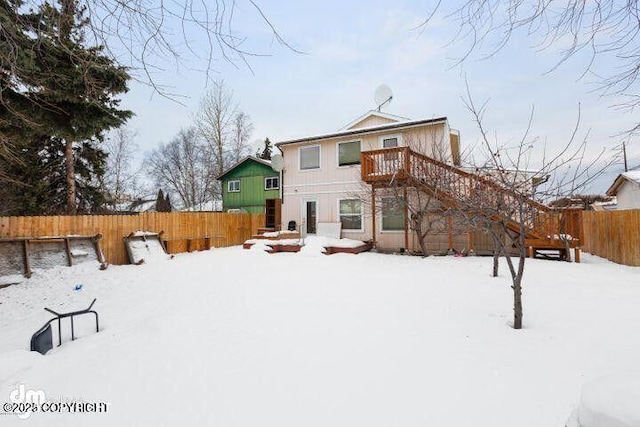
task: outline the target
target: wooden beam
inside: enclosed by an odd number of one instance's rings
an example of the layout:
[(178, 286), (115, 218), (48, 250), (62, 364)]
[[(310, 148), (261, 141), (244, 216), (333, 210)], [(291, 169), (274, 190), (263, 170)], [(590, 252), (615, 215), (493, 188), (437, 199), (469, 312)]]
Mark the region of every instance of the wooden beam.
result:
[(30, 278), (32, 274), (30, 266), (30, 262), (29, 257), (30, 255), (29, 240), (25, 239), (23, 245), (24, 259), (25, 277)]
[(67, 258), (68, 266), (72, 266), (73, 264), (72, 256), (70, 248), (69, 240), (68, 238), (64, 238), (65, 251), (66, 253)]
[(376, 248), (376, 215), (377, 217), (376, 208), (375, 186), (372, 186), (372, 198), (371, 202), (372, 208), (372, 240), (373, 248)]
[(407, 193), (407, 189), (406, 184), (403, 188), (403, 193), (404, 201), (403, 199), (404, 219), (404, 244), (405, 252), (407, 252), (407, 254), (409, 250), (408, 223), (408, 206)]

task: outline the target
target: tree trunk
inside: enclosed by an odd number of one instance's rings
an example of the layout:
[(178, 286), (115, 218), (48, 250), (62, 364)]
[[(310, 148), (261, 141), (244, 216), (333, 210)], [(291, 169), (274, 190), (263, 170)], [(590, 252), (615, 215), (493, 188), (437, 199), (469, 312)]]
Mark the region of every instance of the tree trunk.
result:
[(499, 272), (499, 268), (500, 248), (500, 243), (495, 235), (493, 235), (493, 241), (494, 245), (493, 252), (493, 264), (492, 277), (498, 277)]
[(66, 178), (67, 189), (66, 187), (67, 211), (67, 215), (74, 215), (77, 213), (76, 196), (75, 170), (73, 150), (73, 143), (68, 140), (65, 143), (65, 156)]
[(522, 277), (518, 277), (514, 280), (514, 284), (512, 287), (514, 294), (514, 318), (513, 329), (521, 329), (522, 327), (523, 310), (522, 303), (522, 290), (521, 283)]

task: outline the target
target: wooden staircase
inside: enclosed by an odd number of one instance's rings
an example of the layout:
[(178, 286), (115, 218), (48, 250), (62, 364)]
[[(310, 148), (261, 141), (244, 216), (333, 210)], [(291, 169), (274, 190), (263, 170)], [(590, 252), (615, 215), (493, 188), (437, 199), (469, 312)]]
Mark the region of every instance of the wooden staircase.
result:
[(473, 210), (472, 214), (485, 216), (493, 221), (502, 222), (511, 230), (519, 232), (523, 224), (525, 231), (525, 245), (530, 256), (534, 256), (537, 252), (545, 250), (557, 251), (560, 259), (564, 257), (568, 248), (574, 248), (577, 262), (579, 258), (579, 249), (582, 238), (582, 211), (578, 209), (555, 209), (529, 198), (530, 188), (526, 180), (520, 180), (522, 188), (512, 185), (504, 185), (493, 179), (469, 172), (414, 151), (407, 146), (363, 152), (361, 156), (361, 179), (375, 188), (387, 188), (395, 186), (403, 186), (412, 187), (431, 194), (445, 206)]

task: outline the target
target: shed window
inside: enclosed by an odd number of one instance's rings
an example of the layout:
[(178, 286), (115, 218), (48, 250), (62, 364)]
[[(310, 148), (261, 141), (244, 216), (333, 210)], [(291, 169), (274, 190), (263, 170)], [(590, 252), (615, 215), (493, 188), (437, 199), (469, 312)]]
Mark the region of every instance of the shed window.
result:
[(265, 187), (264, 185), (265, 190), (270, 190), (279, 189), (279, 177), (266, 177), (265, 180)]
[(317, 146), (301, 147), (299, 151), (300, 169), (303, 170), (320, 169), (320, 145), (315, 145)]
[(228, 183), (228, 192), (240, 192), (240, 180), (230, 180)]
[(338, 144), (338, 162), (339, 166), (353, 165), (360, 164), (360, 160), (361, 146), (360, 141), (354, 141), (350, 142), (344, 142)]

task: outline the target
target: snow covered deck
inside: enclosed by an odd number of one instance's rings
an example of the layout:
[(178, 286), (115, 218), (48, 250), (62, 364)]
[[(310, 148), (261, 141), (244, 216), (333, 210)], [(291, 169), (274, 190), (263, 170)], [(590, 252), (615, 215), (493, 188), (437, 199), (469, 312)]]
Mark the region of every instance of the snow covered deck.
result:
[(339, 253), (344, 253), (357, 254), (371, 250), (373, 246), (371, 242), (364, 242), (356, 240), (343, 238), (339, 239), (319, 236), (309, 236), (303, 239), (280, 238), (276, 236), (271, 236), (270, 238), (260, 239), (251, 239), (246, 241), (243, 245), (244, 249), (262, 250), (269, 253), (288, 252), (300, 252), (305, 246), (309, 246), (309, 251), (319, 251), (327, 255)]

